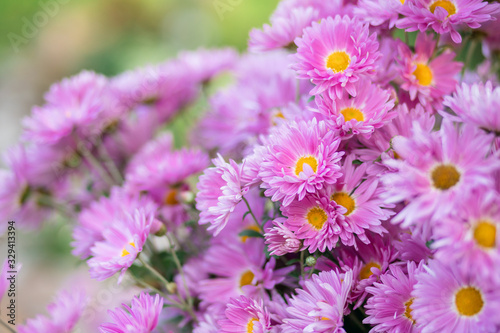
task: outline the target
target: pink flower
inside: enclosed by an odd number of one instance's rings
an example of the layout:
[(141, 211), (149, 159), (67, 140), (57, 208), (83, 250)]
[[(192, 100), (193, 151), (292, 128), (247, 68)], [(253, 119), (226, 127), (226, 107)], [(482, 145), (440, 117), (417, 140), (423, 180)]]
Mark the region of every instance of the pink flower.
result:
[(460, 333), (473, 332), (496, 332), (500, 323), (500, 318), (497, 314), (500, 307), (500, 284), (478, 277), (473, 270), (461, 271), (457, 265), (449, 265), (445, 262), (433, 260), (421, 271), (417, 273), (416, 278), (417, 282), (412, 293), (414, 300), (411, 306), (413, 318), (419, 331), (426, 333), (447, 331)]
[(159, 297), (159, 295), (152, 296), (143, 292), (137, 298), (137, 296), (132, 299), (130, 307), (125, 304), (122, 305), (126, 310), (117, 307), (114, 311), (109, 310), (108, 312), (115, 323), (104, 323), (99, 328), (100, 333), (146, 333), (153, 332), (158, 323), (159, 317), (163, 307), (163, 298)]
[(73, 290), (71, 291), (64, 291), (60, 292), (54, 302), (48, 305), (47, 308), (50, 318), (39, 315), (32, 319), (28, 319), (25, 325), (19, 326), (18, 331), (20, 333), (43, 333), (66, 332), (71, 332), (82, 315), (86, 304), (86, 294), (81, 290)]
[(298, 46), (297, 53), (294, 57), (295, 63), (292, 68), (296, 70), (299, 78), (311, 80), (316, 86), (309, 94), (317, 95), (327, 91), (331, 99), (342, 98), (344, 87), (351, 96), (356, 96), (356, 88), (354, 83), (364, 76), (374, 73), (375, 63), (379, 57), (378, 44), (375, 34), (369, 35), (368, 26), (346, 16), (342, 17), (338, 15), (334, 18), (330, 17), (323, 19), (320, 23), (314, 22), (311, 27), (305, 29), (303, 37), (295, 40), (296, 45)]
[(318, 106), (318, 111), (326, 116), (331, 120), (329, 124), (334, 130), (338, 130), (344, 138), (349, 138), (353, 135), (361, 135), (369, 138), (376, 128), (381, 128), (398, 114), (394, 112), (390, 112), (394, 106), (394, 100), (390, 95), (389, 91), (372, 84), (367, 80), (359, 80), (356, 85), (357, 93), (356, 97), (351, 98), (344, 92), (342, 99), (331, 99), (329, 95), (318, 96), (315, 100)]
[(344, 274), (332, 270), (327, 272), (322, 272), (313, 275), (311, 279), (304, 282), (303, 289), (297, 289), (296, 293), (290, 301), (287, 310), (289, 314), (288, 318), (285, 318), (282, 327), (283, 333), (302, 332), (330, 332), (335, 333), (346, 332), (343, 328), (343, 317), (347, 307), (347, 298), (351, 290), (353, 279), (353, 274), (351, 270)]
[(415, 322), (412, 316), (412, 306), (414, 299), (411, 294), (417, 281), (414, 275), (423, 270), (422, 264), (417, 265), (413, 262), (408, 262), (406, 266), (406, 273), (400, 266), (395, 264), (391, 265), (386, 273), (380, 276), (379, 282), (374, 282), (373, 286), (366, 287), (367, 292), (372, 295), (368, 300), (365, 306), (367, 316), (362, 323), (374, 325), (372, 332), (395, 333), (402, 332), (417, 333), (418, 331), (415, 326)]
[(149, 234), (154, 221), (154, 215), (142, 209), (136, 209), (133, 214), (127, 214), (122, 218), (116, 219), (111, 223), (110, 227), (103, 232), (103, 236), (104, 240), (96, 242), (91, 249), (92, 258), (87, 261), (91, 278), (101, 281), (106, 279), (121, 271), (119, 282), (128, 268), (132, 265), (136, 258), (142, 250), (144, 244)]
[(116, 220), (126, 219), (127, 212), (132, 212), (137, 209), (143, 209), (150, 214), (155, 214), (157, 207), (155, 203), (149, 198), (145, 196), (133, 195), (127, 193), (121, 188), (113, 188), (109, 197), (103, 196), (81, 212), (78, 217), (78, 223), (73, 232), (73, 237), (74, 241), (72, 243), (73, 249), (72, 253), (82, 259), (89, 257), (91, 253), (90, 250), (96, 242), (104, 240), (103, 232), (107, 229), (111, 227)]
[(396, 203), (405, 201), (406, 205), (392, 220), (396, 223), (403, 222), (402, 227), (408, 227), (414, 225), (422, 227), (431, 225), (466, 203), (468, 196), (475, 187), (482, 186), (491, 186), (493, 182), (492, 173), (500, 167), (497, 157), (489, 155), (491, 141), (492, 137), (469, 125), (465, 125), (458, 129), (451, 123), (444, 120), (440, 131), (429, 134), (417, 125), (414, 130), (414, 136), (410, 138), (398, 137), (398, 140), (393, 140), (393, 146), (401, 159), (387, 160), (383, 163), (398, 171), (385, 174), (380, 178), (385, 186), (384, 198), (387, 203)]
[(264, 333), (268, 332), (271, 327), (271, 321), (269, 313), (267, 309), (263, 304), (262, 300), (258, 301), (241, 295), (237, 298), (231, 298), (225, 311), (225, 319), (217, 321), (221, 328), (220, 333), (246, 332)]
[(399, 13), (404, 5), (404, 1), (398, 0), (359, 0), (357, 5), (354, 9), (354, 16), (362, 19), (360, 20), (367, 22), (373, 26), (379, 26), (387, 22), (390, 29), (394, 27), (396, 22), (399, 17)]
[(238, 60), (238, 54), (236, 50), (229, 48), (225, 48), (221, 49), (199, 49), (195, 51), (187, 52), (181, 52), (178, 56), (178, 63), (191, 78), (197, 82), (202, 83), (212, 78), (220, 72), (227, 70), (233, 69)]
[(435, 241), (431, 246), (437, 250), (435, 256), (439, 260), (455, 264), (462, 269), (473, 272), (479, 277), (495, 279), (500, 282), (496, 269), (492, 269), (500, 266), (500, 195), (494, 190), (486, 188), (480, 188), (469, 196), (466, 204), (460, 206), (448, 217), (439, 222), (434, 229), (434, 237)]
[(500, 109), (500, 87), (494, 87), (490, 81), (485, 84), (481, 83), (477, 83), (470, 85), (463, 83), (461, 87), (458, 87), (453, 96), (446, 96), (443, 104), (451, 109), (458, 117), (453, 117), (448, 113), (442, 112), (441, 114), (445, 117), (471, 124), (481, 128), (489, 132), (494, 132), (500, 134), (500, 112), (497, 111)]
[(454, 52), (447, 50), (437, 56), (433, 57), (436, 45), (436, 43), (433, 39), (433, 35), (422, 33), (417, 36), (415, 47), (415, 53), (413, 53), (407, 45), (403, 43), (399, 43), (399, 58), (397, 58), (400, 75), (400, 87), (404, 90), (409, 92), (411, 100), (418, 98), (418, 101), (424, 105), (431, 104), (439, 104), (444, 96), (453, 92), (457, 83), (455, 77), (460, 71), (464, 64), (453, 61), (456, 56)]
[(345, 160), (342, 169), (343, 175), (336, 184), (326, 188), (326, 195), (334, 204), (339, 206), (337, 221), (339, 230), (339, 234), (343, 244), (351, 246), (356, 246), (356, 240), (355, 235), (364, 243), (369, 243), (366, 232), (369, 231), (379, 234), (386, 232), (385, 228), (382, 225), (382, 221), (387, 220), (393, 213), (388, 209), (392, 206), (385, 204), (380, 197), (382, 190), (376, 177), (366, 175), (366, 171), (368, 167), (367, 162), (357, 166), (352, 162), (356, 159), (355, 155), (350, 154)]
[(324, 195), (308, 194), (301, 201), (295, 200), (287, 207), (282, 207), (283, 215), (289, 218), (284, 221), (286, 227), (293, 231), (298, 239), (303, 240), (303, 245), (308, 248), (309, 252), (313, 253), (317, 250), (324, 252), (335, 247), (339, 239), (340, 228), (337, 219), (337, 206), (331, 203), (329, 197)]
[(237, 204), (242, 200), (244, 195), (248, 192), (248, 187), (243, 187), (241, 180), (243, 167), (230, 159), (230, 163), (226, 163), (220, 154), (217, 159), (213, 159), (214, 167), (205, 170), (205, 173), (199, 177), (198, 190), (196, 198), (196, 207), (200, 212), (200, 217), (199, 224), (210, 224), (208, 230), (213, 232), (215, 236), (224, 228), (228, 221), (230, 215), (234, 210)]
[(110, 93), (107, 80), (104, 76), (85, 71), (77, 75), (52, 86), (50, 90), (45, 97), (47, 104), (43, 107), (34, 107), (31, 116), (24, 119), (23, 123), (25, 130), (24, 139), (43, 144), (55, 144), (67, 139), (69, 140), (72, 133), (84, 138), (100, 133), (101, 129), (105, 126), (106, 113), (113, 110), (109, 109), (115, 107), (115, 101)]
[(450, 34), (452, 39), (456, 43), (460, 43), (463, 39), (456, 29), (461, 25), (468, 25), (471, 29), (479, 28), (481, 23), (491, 20), (493, 14), (497, 13), (500, 9), (500, 4), (489, 4), (488, 2), (480, 0), (437, 0), (407, 0), (406, 6), (402, 6), (401, 13), (405, 17), (399, 20), (395, 25), (399, 28), (408, 31), (415, 31), (419, 30), (422, 32), (426, 31), (430, 28), (439, 34)]
[(294, 232), (284, 225), (286, 219), (282, 218), (278, 218), (273, 221), (273, 227), (267, 230), (265, 234), (266, 243), (271, 255), (283, 256), (285, 254), (298, 252), (302, 247), (302, 243), (297, 237)]
[(336, 132), (328, 131), (325, 122), (313, 120), (309, 122), (302, 121), (288, 123), (275, 129), (267, 139), (267, 152), (262, 156), (263, 160), (261, 164), (259, 175), (263, 182), (261, 187), (266, 188), (265, 195), (269, 197), (274, 201), (282, 201), (283, 206), (287, 206), (296, 198), (301, 201), (307, 193), (313, 193), (322, 188), (327, 184), (334, 184), (340, 176), (338, 163), (343, 153), (337, 151), (340, 139), (335, 137)]

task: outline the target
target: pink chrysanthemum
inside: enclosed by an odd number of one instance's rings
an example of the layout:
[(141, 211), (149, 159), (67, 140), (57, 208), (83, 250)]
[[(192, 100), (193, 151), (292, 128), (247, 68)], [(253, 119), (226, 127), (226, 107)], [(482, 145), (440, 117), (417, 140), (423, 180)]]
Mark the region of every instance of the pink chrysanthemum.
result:
[(215, 277), (200, 282), (200, 297), (205, 303), (226, 302), (232, 297), (236, 297), (243, 294), (249, 297), (263, 298), (266, 295), (265, 290), (273, 289), (276, 285), (285, 281), (287, 274), (294, 270), (294, 266), (287, 267), (276, 269), (276, 261), (274, 257), (266, 262), (266, 256), (264, 252), (265, 246), (263, 239), (257, 238), (249, 238), (243, 243), (235, 243), (222, 245), (218, 244), (211, 246), (207, 251), (204, 258), (208, 273)]
[(234, 210), (237, 204), (242, 200), (244, 195), (248, 192), (249, 187), (243, 187), (242, 180), (243, 167), (232, 160), (227, 164), (220, 154), (217, 159), (213, 159), (214, 167), (206, 169), (204, 174), (199, 177), (198, 189), (199, 191), (196, 196), (196, 207), (200, 212), (199, 224), (210, 224), (208, 230), (213, 231), (215, 236), (224, 228), (228, 221), (230, 215)]
[(109, 91), (108, 82), (105, 77), (91, 72), (85, 71), (75, 76), (53, 85), (45, 97), (47, 104), (43, 107), (35, 107), (31, 116), (24, 119), (23, 123), (25, 130), (25, 139), (43, 144), (55, 144), (70, 137), (74, 133), (84, 138), (90, 135), (98, 134), (101, 128), (106, 125), (104, 121), (106, 112), (110, 112), (109, 108), (114, 106)]
[(399, 58), (397, 58), (400, 75), (400, 86), (403, 90), (408, 91), (412, 101), (418, 97), (418, 101), (424, 105), (440, 102), (443, 96), (449, 94), (454, 91), (457, 81), (455, 77), (460, 71), (463, 65), (462, 63), (453, 61), (455, 57), (455, 53), (447, 49), (440, 55), (433, 57), (436, 43), (433, 39), (433, 35), (424, 33), (418, 35), (415, 44), (415, 53), (413, 53), (407, 45), (403, 43), (399, 43)]
[(73, 249), (72, 253), (82, 259), (89, 257), (91, 253), (90, 249), (96, 242), (104, 240), (103, 232), (110, 227), (111, 227), (115, 220), (125, 219), (127, 212), (132, 212), (137, 209), (141, 208), (150, 214), (155, 214), (157, 206), (152, 200), (145, 196), (131, 195), (122, 190), (122, 188), (113, 188), (109, 197), (103, 196), (81, 212), (78, 217), (78, 223), (73, 232), (73, 237), (74, 241), (72, 243)]
[(308, 247), (309, 252), (313, 253), (317, 250), (324, 253), (326, 249), (331, 250), (337, 243), (339, 239), (340, 228), (337, 221), (337, 205), (331, 202), (328, 196), (317, 194), (307, 194), (301, 201), (295, 200), (288, 206), (283, 208), (283, 215), (289, 218), (285, 220), (285, 226), (295, 233), (297, 238), (303, 240), (304, 247)]
[(500, 195), (496, 191), (485, 188), (481, 188), (469, 197), (466, 204), (461, 206), (450, 216), (441, 221), (434, 229), (434, 236), (436, 240), (431, 246), (437, 249), (435, 257), (440, 260), (453, 263), (464, 270), (474, 272), (479, 276), (500, 280), (497, 269), (491, 269), (500, 267)]
[(391, 205), (386, 205), (380, 197), (382, 190), (376, 177), (366, 175), (366, 171), (368, 167), (367, 162), (357, 166), (352, 162), (357, 158), (351, 154), (345, 160), (342, 169), (342, 176), (335, 185), (326, 188), (326, 196), (339, 207), (337, 221), (339, 228), (339, 232), (342, 243), (349, 246), (356, 245), (356, 240), (355, 235), (364, 243), (370, 243), (365, 232), (370, 231), (381, 234), (386, 231), (381, 222), (388, 219), (393, 213), (387, 208), (391, 208)]
[(350, 99), (345, 92), (342, 99), (333, 98), (333, 100), (327, 95), (323, 95), (315, 99), (319, 112), (327, 116), (331, 120), (330, 125), (334, 130), (338, 130), (344, 138), (348, 138), (354, 135), (360, 134), (369, 138), (375, 129), (382, 127), (398, 114), (394, 112), (389, 112), (394, 106), (394, 99), (391, 98), (389, 91), (372, 84), (367, 80), (361, 80), (356, 84), (357, 96)]
[(412, 310), (411, 306), (414, 300), (411, 295), (416, 283), (415, 274), (422, 270), (422, 264), (417, 265), (413, 262), (408, 262), (406, 272), (398, 265), (391, 265), (387, 273), (383, 274), (380, 278), (380, 282), (376, 282), (371, 286), (366, 288), (367, 292), (372, 295), (368, 300), (365, 306), (367, 316), (362, 323), (374, 325), (374, 327), (370, 332), (393, 333), (405, 332), (410, 333), (415, 333), (419, 332), (414, 325), (414, 320), (412, 316)]
[(104, 323), (99, 328), (100, 333), (149, 333), (154, 331), (158, 323), (159, 317), (163, 307), (163, 298), (159, 297), (159, 295), (152, 296), (142, 292), (138, 297), (136, 296), (132, 299), (130, 307), (123, 303), (124, 310), (121, 308), (117, 308), (113, 311), (109, 310), (108, 313), (115, 323)]
[(222, 71), (232, 69), (236, 64), (238, 60), (238, 54), (233, 48), (226, 48), (222, 49), (201, 49), (189, 52), (181, 52), (178, 56), (178, 64), (183, 67), (184, 71), (190, 75), (193, 80), (200, 83), (207, 81)]
[(91, 250), (92, 258), (87, 261), (91, 278), (96, 279), (100, 281), (108, 278), (121, 271), (119, 282), (127, 269), (131, 266), (142, 249), (145, 242), (150, 233), (151, 227), (154, 222), (154, 215), (150, 212), (140, 209), (136, 209), (133, 214), (127, 214), (122, 218), (113, 220), (110, 227), (103, 232), (104, 240), (95, 243)]
[(413, 318), (419, 331), (423, 333), (446, 332), (466, 333), (471, 332), (497, 332), (500, 322), (498, 311), (500, 307), (500, 284), (478, 277), (474, 271), (461, 272), (456, 265), (448, 265), (444, 262), (434, 260), (429, 262), (429, 266), (424, 266), (425, 269), (416, 275), (417, 282), (412, 293), (414, 300), (411, 306)]
[(304, 28), (308, 27), (313, 21), (318, 20), (319, 12), (315, 7), (299, 7), (291, 9), (287, 16), (283, 16), (271, 17), (271, 25), (265, 23), (262, 30), (257, 29), (253, 29), (250, 31), (249, 50), (255, 52), (266, 51), (287, 46), (293, 43), (294, 39), (302, 35)]
[(265, 234), (266, 243), (271, 255), (282, 256), (289, 253), (293, 253), (297, 252), (302, 249), (302, 243), (294, 232), (284, 225), (286, 219), (282, 218), (278, 218), (273, 221), (273, 227), (267, 230)]
[(283, 319), (284, 323), (282, 326), (283, 333), (302, 332), (319, 332), (344, 333), (343, 324), (343, 318), (347, 304), (347, 297), (351, 290), (353, 279), (353, 275), (352, 270), (343, 274), (333, 270), (326, 272), (320, 272), (318, 275), (314, 274), (311, 279), (305, 282), (303, 289), (296, 289), (297, 295), (293, 296), (289, 303), (291, 305), (287, 309), (290, 317)]
[(364, 25), (358, 21), (347, 16), (336, 16), (335, 18), (329, 17), (319, 23), (313, 22), (312, 27), (305, 29), (303, 37), (295, 40), (296, 45), (298, 46), (297, 53), (294, 57), (296, 63), (291, 67), (296, 70), (299, 78), (311, 80), (316, 86), (309, 94), (316, 95), (327, 91), (331, 99), (342, 98), (344, 88), (352, 96), (356, 96), (356, 88), (354, 84), (361, 77), (373, 73), (375, 69), (375, 63), (379, 57), (378, 46), (376, 34), (369, 35), (368, 25)]
[(67, 291), (60, 292), (54, 302), (48, 305), (47, 308), (50, 318), (40, 315), (32, 319), (28, 319), (25, 325), (19, 326), (18, 331), (20, 333), (43, 333), (66, 332), (71, 332), (82, 315), (83, 312), (86, 305), (86, 294), (81, 290), (72, 290), (71, 292)]
[[(490, 81), (485, 84), (481, 83), (477, 83), (470, 85), (463, 83), (461, 87), (458, 87), (454, 95), (445, 97), (444, 105), (449, 107), (459, 118), (463, 122), (471, 124), (481, 128), (489, 132), (494, 132), (500, 135), (500, 87), (494, 87)], [(442, 112), (442, 115), (456, 120), (456, 117), (452, 117), (447, 113)]]
[(364, 21), (368, 23), (373, 26), (379, 26), (387, 22), (390, 29), (394, 27), (399, 17), (399, 13), (404, 5), (404, 0), (359, 0), (357, 5), (354, 9), (354, 15)]
[(217, 321), (221, 328), (219, 332), (223, 333), (246, 332), (263, 333), (268, 332), (271, 327), (271, 321), (269, 312), (263, 304), (262, 300), (258, 301), (241, 295), (237, 298), (231, 298), (225, 311), (225, 319)]
[(398, 172), (384, 174), (381, 179), (385, 186), (385, 191), (383, 195), (388, 203), (396, 203), (404, 201), (407, 205), (392, 220), (396, 223), (403, 222), (403, 227), (414, 225), (425, 226), (444, 217), (454, 210), (466, 203), (468, 196), (474, 188), (483, 185), (488, 186), (493, 183), (492, 173), (500, 167), (497, 157), (489, 155), (492, 137), (469, 125), (464, 125), (457, 130), (451, 122), (443, 121), (441, 128), (438, 132), (428, 133), (418, 126), (414, 127), (414, 136), (410, 138), (398, 137), (398, 140), (393, 140), (393, 146), (401, 159), (386, 160), (384, 163)]
[(339, 264), (342, 271), (347, 272), (352, 270), (353, 274), (353, 291), (350, 297), (350, 301), (356, 301), (355, 308), (361, 306), (368, 295), (366, 288), (378, 280), (380, 276), (386, 272), (390, 264), (394, 262), (397, 258), (397, 252), (390, 242), (388, 237), (383, 238), (375, 234), (370, 237), (370, 244), (359, 243), (357, 250), (353, 247), (342, 247), (337, 250)]
[(329, 131), (323, 121), (318, 122), (314, 119), (309, 122), (302, 121), (298, 122), (291, 122), (277, 128), (267, 139), (267, 151), (263, 156), (259, 176), (263, 182), (261, 187), (266, 188), (265, 195), (269, 197), (274, 201), (282, 201), (284, 206), (289, 205), (296, 197), (301, 201), (307, 193), (313, 193), (322, 188), (327, 184), (334, 184), (340, 176), (338, 163), (343, 153), (337, 151), (340, 141), (335, 132)]
[(399, 28), (408, 31), (415, 31), (420, 30), (422, 33), (430, 28), (439, 34), (450, 34), (452, 39), (456, 43), (461, 43), (462, 37), (456, 29), (462, 25), (468, 25), (471, 29), (479, 28), (481, 23), (491, 20), (493, 14), (497, 13), (500, 9), (500, 4), (490, 4), (486, 1), (478, 0), (407, 0), (400, 13), (405, 17), (399, 20), (395, 25)]

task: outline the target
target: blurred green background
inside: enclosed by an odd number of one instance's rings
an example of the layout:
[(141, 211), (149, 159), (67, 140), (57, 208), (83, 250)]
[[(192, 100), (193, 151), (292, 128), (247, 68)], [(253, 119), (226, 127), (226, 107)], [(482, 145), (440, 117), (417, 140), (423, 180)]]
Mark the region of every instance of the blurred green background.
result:
[[(30, 113), (33, 105), (41, 104), (43, 96), (52, 83), (85, 69), (93, 70), (111, 76), (132, 68), (150, 63), (158, 63), (175, 56), (182, 49), (194, 50), (200, 47), (216, 47), (231, 46), (241, 51), (246, 49), (248, 33), (252, 27), (261, 27), (268, 19), (279, 0), (40, 0), (0, 0), (0, 153), (18, 142), (21, 131), (21, 118)], [(81, 278), (81, 283), (97, 290), (104, 285), (90, 281), (85, 264), (70, 255), (71, 222), (58, 220), (46, 224), (42, 230), (37, 232), (18, 232), (17, 246), (18, 260), (24, 264), (18, 280), (18, 324), (40, 313), (46, 313), (45, 308), (59, 289), (68, 284), (74, 284), (76, 270)], [(97, 300), (99, 307), (94, 307), (95, 312), (105, 316), (106, 310), (115, 306), (113, 302), (129, 301), (130, 295), (114, 294), (112, 302)], [(0, 258), (2, 262), (6, 239), (0, 238)]]

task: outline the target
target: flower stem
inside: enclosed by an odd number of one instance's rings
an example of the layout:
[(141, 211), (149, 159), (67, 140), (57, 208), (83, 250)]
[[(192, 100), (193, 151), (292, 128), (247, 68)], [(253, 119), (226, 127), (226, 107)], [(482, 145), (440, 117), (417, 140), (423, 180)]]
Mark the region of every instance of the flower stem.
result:
[(141, 263), (162, 282), (165, 286), (166, 287), (169, 283), (157, 270), (142, 259), (140, 255), (139, 254), (138, 258)]
[(113, 178), (115, 182), (119, 184), (123, 183), (124, 180), (122, 175), (119, 169), (109, 153), (109, 152), (102, 141), (101, 139), (97, 144), (97, 148), (100, 156), (103, 160), (110, 174)]
[(242, 197), (242, 198), (246, 205), (248, 209), (248, 211), (259, 228), (262, 232), (264, 232), (263, 228), (259, 223), (250, 206), (246, 198)]
[(115, 183), (108, 173), (101, 164), (99, 160), (97, 160), (90, 150), (86, 146), (84, 142), (75, 137), (77, 144), (77, 150), (85, 159), (90, 165), (108, 185), (112, 186), (116, 184)]

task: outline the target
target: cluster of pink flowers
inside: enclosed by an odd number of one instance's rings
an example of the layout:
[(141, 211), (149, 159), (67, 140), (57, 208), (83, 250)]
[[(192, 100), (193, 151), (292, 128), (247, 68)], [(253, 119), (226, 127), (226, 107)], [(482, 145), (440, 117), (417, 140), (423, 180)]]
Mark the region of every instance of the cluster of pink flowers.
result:
[[(249, 54), (239, 55), (230, 49), (189, 51), (166, 63), (131, 71), (110, 79), (87, 71), (54, 85), (45, 97), (46, 102), (25, 119), (23, 142), (5, 154), (8, 169), (0, 173), (0, 215), (4, 221), (15, 220), (25, 228), (37, 228), (54, 213), (76, 221), (73, 234), (73, 254), (87, 262), (91, 278), (101, 281), (116, 275), (145, 290), (128, 305), (109, 312), (111, 322), (100, 324), (100, 332), (412, 332), (500, 332), (500, 160), (500, 87), (498, 83), (500, 45), (494, 21), (500, 17), (500, 4), (481, 0), (282, 0), (264, 28), (250, 31)], [(23, 332), (70, 332), (84, 309), (84, 293), (71, 294), (63, 293), (49, 309), (52, 319), (41, 316), (27, 322), (19, 331)], [(231, 82), (223, 86), (215, 76), (231, 75)], [(190, 122), (200, 104), (208, 111)], [(188, 140), (190, 147), (178, 147)]]

